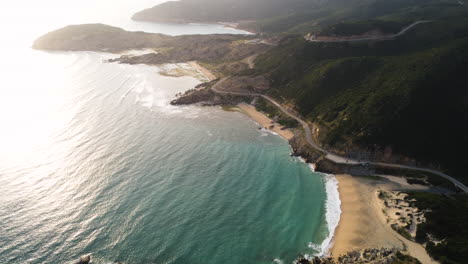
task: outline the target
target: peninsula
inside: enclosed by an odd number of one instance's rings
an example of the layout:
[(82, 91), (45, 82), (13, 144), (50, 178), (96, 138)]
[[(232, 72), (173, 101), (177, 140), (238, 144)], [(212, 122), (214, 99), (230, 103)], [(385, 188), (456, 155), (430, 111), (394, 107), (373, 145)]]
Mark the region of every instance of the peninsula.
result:
[[(467, 148), (468, 119), (468, 90), (464, 88), (468, 82), (465, 72), (468, 66), (468, 10), (464, 7), (447, 5), (445, 16), (419, 17), (411, 21), (405, 9), (386, 8), (379, 16), (369, 14), (364, 18), (348, 14), (359, 21), (336, 22), (334, 15), (329, 19), (314, 13), (314, 27), (309, 20), (291, 22), (291, 17), (277, 20), (271, 19), (282, 6), (272, 5), (271, 11), (245, 24), (265, 33), (261, 35), (199, 35), (174, 37), (140, 32), (130, 32), (100, 24), (70, 26), (47, 34), (34, 42), (34, 48), (44, 50), (74, 50), (109, 52), (118, 54), (108, 62), (156, 65), (168, 63), (189, 62), (207, 77), (208, 81), (175, 98), (172, 104), (233, 105), (253, 118), (265, 129), (271, 129), (289, 141), (295, 154), (316, 165), (316, 171), (343, 175), (338, 177), (343, 214), (335, 238), (335, 245), (331, 252), (334, 258), (313, 259), (313, 263), (372, 263), (376, 259), (390, 263), (462, 263), (468, 256), (463, 247), (467, 234), (459, 225), (467, 219), (466, 213), (452, 217), (457, 207), (466, 208), (467, 177), (465, 171), (463, 150)], [(162, 22), (218, 22), (219, 17), (184, 16), (185, 8), (192, 1), (181, 1), (163, 5), (137, 14), (134, 18)], [(391, 39), (371, 38), (356, 42), (345, 41), (347, 36), (365, 35), (374, 30), (393, 35)], [(310, 33), (331, 35), (344, 41), (310, 41)], [(230, 23), (252, 19), (248, 12), (241, 16), (234, 11)], [(126, 51), (136, 49), (152, 50), (142, 55), (121, 55)], [(387, 17), (405, 17), (397, 23), (382, 23), (384, 13)], [(327, 4), (312, 1), (318, 10), (329, 10), (334, 0)], [(281, 34), (268, 29), (273, 25), (283, 25)], [(168, 9), (175, 11), (165, 16), (154, 16)], [(242, 0), (238, 10), (250, 5)], [(298, 259), (298, 263), (308, 263), (312, 260)], [(299, 5), (294, 0), (292, 14)], [(268, 18), (270, 23), (260, 23)], [(427, 20), (432, 23), (417, 23)]]

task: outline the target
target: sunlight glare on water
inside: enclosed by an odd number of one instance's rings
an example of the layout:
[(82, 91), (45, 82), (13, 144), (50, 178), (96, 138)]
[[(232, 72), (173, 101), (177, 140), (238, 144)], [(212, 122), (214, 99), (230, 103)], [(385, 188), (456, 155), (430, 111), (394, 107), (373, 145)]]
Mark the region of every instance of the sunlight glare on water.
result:
[(219, 108), (179, 107), (168, 105), (176, 94), (190, 89), (201, 82), (193, 77), (175, 78), (159, 75), (157, 67), (108, 63), (102, 61), (116, 55), (90, 52), (50, 52), (34, 51), (29, 48), (36, 37), (69, 24), (90, 23), (104, 23), (128, 29), (171, 34), (244, 33), (217, 25), (171, 25), (134, 22), (129, 19), (133, 13), (164, 1), (146, 0), (22, 1), (3, 2), (0, 26), (2, 33), (0, 69), (2, 73), (0, 87), (0, 263), (72, 263), (82, 254), (92, 254), (96, 264), (119, 262), (130, 264), (165, 263), (228, 263), (269, 264), (278, 258), (289, 263), (300, 254), (315, 254), (318, 250), (307, 245), (320, 245), (328, 233), (324, 214), (326, 197), (324, 179), (318, 173), (312, 173), (307, 165), (289, 156), (291, 150), (286, 141), (258, 129), (257, 125), (241, 113), (225, 112)]

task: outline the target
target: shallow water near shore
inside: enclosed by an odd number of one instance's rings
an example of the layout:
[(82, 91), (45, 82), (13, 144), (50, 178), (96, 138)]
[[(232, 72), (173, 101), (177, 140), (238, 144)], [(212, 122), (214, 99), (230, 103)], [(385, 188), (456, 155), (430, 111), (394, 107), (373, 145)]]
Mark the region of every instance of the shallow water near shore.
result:
[[(49, 53), (15, 48), (2, 63), (2, 69), (9, 69), (0, 91), (0, 120), (2, 124), (0, 135), (0, 245), (0, 263), (71, 263), (84, 254), (92, 254), (95, 263), (118, 261), (125, 263), (290, 263), (301, 254), (318, 255), (327, 245), (322, 243), (330, 234), (328, 222), (339, 217), (329, 208), (337, 208), (331, 196), (327, 207), (327, 189), (333, 186), (333, 181), (311, 171), (308, 165), (290, 156), (289, 144), (279, 137), (257, 129), (256, 124), (241, 113), (224, 111), (220, 108), (178, 107), (168, 105), (176, 94), (191, 88), (201, 81), (191, 77), (173, 77), (161, 76), (157, 67), (108, 64), (101, 62), (114, 55), (89, 52), (61, 52)], [(205, 30), (215, 32), (220, 28), (216, 25)], [(184, 32), (184, 27), (179, 25), (178, 32)]]

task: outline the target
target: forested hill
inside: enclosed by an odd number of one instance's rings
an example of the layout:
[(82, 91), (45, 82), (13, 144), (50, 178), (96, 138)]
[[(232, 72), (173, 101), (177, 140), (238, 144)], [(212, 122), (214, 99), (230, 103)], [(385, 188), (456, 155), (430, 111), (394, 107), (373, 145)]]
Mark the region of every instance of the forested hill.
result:
[[(358, 30), (365, 30), (396, 31), (403, 25), (412, 21), (443, 18), (462, 12), (467, 7), (462, 1), (452, 0), (182, 0), (167, 2), (142, 11), (134, 15), (132, 19), (156, 22), (238, 22), (241, 28), (262, 32), (276, 33), (281, 32), (310, 33), (319, 33), (323, 31), (329, 33), (334, 33), (332, 27), (339, 23), (343, 23), (337, 29), (339, 34), (344, 29), (354, 33)], [(372, 28), (364, 27), (362, 21), (373, 20)]]
[[(463, 153), (468, 149), (468, 82), (468, 6), (455, 1), (435, 0), (359, 0), (361, 4), (353, 7), (342, 5), (341, 11), (332, 12), (340, 0), (325, 1), (273, 0), (271, 6), (262, 13), (232, 12), (232, 17), (260, 15), (264, 17), (279, 14), (279, 9), (285, 10), (284, 2), (288, 2), (287, 8), (293, 13), (302, 5), (307, 12), (315, 5), (321, 10), (326, 7), (332, 11), (318, 15), (317, 23), (322, 23), (326, 17), (349, 17), (321, 29), (327, 35), (355, 35), (379, 26), (385, 28), (384, 33), (402, 29), (390, 20), (402, 25), (429, 17), (433, 22), (421, 24), (396, 38), (384, 41), (338, 42), (312, 42), (305, 40), (304, 35), (288, 33), (245, 36), (226, 35), (173, 37), (139, 32), (125, 32), (119, 29), (101, 25), (83, 25), (79, 27), (70, 27), (48, 34), (36, 41), (34, 47), (40, 49), (118, 51), (134, 48), (156, 48), (161, 53), (126, 59), (127, 63), (140, 63), (155, 64), (196, 60), (229, 75), (236, 75), (242, 80), (265, 80), (268, 90), (262, 91), (279, 101), (294, 107), (304, 117), (320, 127), (319, 142), (332, 151), (345, 155), (359, 153), (376, 153), (380, 155), (367, 158), (371, 160), (382, 160), (382, 150), (389, 149), (396, 163), (407, 163), (413, 159), (422, 166), (436, 168), (468, 183)], [(246, 9), (253, 5), (260, 10), (268, 0), (239, 1), (235, 6), (232, 0), (217, 1), (213, 6), (205, 6), (199, 3), (212, 3), (213, 0), (184, 0), (159, 6), (144, 12), (160, 12), (165, 8), (173, 13), (166, 13), (165, 18), (177, 14), (182, 17), (180, 6), (193, 5), (190, 19), (200, 19), (203, 14), (214, 19), (209, 10), (215, 10), (222, 5), (225, 11)], [(250, 56), (255, 57), (253, 69), (247, 69), (243, 60)], [(252, 39), (263, 38), (268, 45)], [(298, 20), (284, 19), (292, 25)]]
[(255, 20), (262, 19), (284, 15), (291, 13), (298, 12), (296, 10), (316, 8), (322, 0), (290, 0), (286, 1), (282, 0), (183, 0), (181, 1), (170, 1), (140, 12), (136, 14), (133, 18), (137, 20), (147, 20), (151, 21), (176, 22), (232, 22), (244, 20)]
[[(242, 26), (264, 32), (278, 32), (285, 38), (278, 46), (257, 58), (255, 71), (244, 74), (269, 76), (271, 90), (267, 92), (280, 101), (293, 104), (302, 115), (321, 127), (321, 142), (338, 151), (347, 151), (357, 146), (363, 149), (391, 149), (393, 153), (412, 158), (423, 164), (437, 167), (468, 182), (464, 166), (464, 155), (458, 155), (468, 149), (468, 106), (467, 78), (464, 72), (468, 67), (468, 5), (455, 0), (252, 0), (182, 0), (178, 2), (169, 2), (135, 14), (135, 19), (165, 22), (221, 22), (252, 20)], [(330, 36), (343, 36), (358, 35), (376, 31), (380, 34), (391, 34), (418, 20), (430, 20), (434, 22), (421, 25), (394, 40), (375, 42), (351, 43), (312, 43), (303, 39), (304, 32)]]
[(301, 37), (287, 36), (280, 45), (256, 59), (256, 71), (248, 74), (269, 74), (271, 82), (270, 95), (281, 101), (294, 105), (302, 115), (320, 126), (320, 141), (329, 147), (337, 150), (348, 151), (357, 145), (364, 149), (371, 149), (391, 147), (393, 153), (414, 158), (419, 162), (436, 166), (467, 183), (468, 179), (465, 166), (465, 152), (468, 146), (468, 77), (465, 72), (468, 67), (468, 15), (425, 24), (394, 40), (375, 42), (347, 43), (313, 43), (306, 41)]

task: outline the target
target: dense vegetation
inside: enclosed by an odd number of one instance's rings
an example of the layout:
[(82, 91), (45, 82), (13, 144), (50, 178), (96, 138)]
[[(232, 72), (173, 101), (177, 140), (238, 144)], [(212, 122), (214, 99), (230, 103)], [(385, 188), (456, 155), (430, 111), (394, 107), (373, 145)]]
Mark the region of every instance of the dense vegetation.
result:
[(298, 10), (309, 10), (319, 5), (320, 1), (316, 0), (292, 0), (288, 1), (278, 0), (185, 0), (181, 1), (172, 1), (163, 3), (149, 9), (144, 10), (134, 15), (133, 19), (140, 20), (158, 21), (169, 22), (231, 22), (243, 20), (248, 20), (267, 19), (273, 17), (282, 16), (283, 14), (294, 13)]
[(397, 261), (393, 264), (421, 264), (421, 262), (415, 258), (408, 255), (405, 255), (400, 252), (397, 252)]
[[(468, 195), (445, 196), (431, 193), (411, 193), (409, 198), (416, 199), (415, 205), (420, 209), (425, 210), (430, 210), (425, 214), (427, 221), (418, 226), (416, 238), (419, 243), (426, 243), (426, 249), (431, 256), (443, 264), (460, 264), (465, 263), (468, 258), (468, 231), (465, 224), (468, 223)], [(442, 241), (436, 244), (432, 241)]]
[(359, 35), (376, 31), (381, 34), (393, 34), (397, 33), (408, 24), (410, 24), (408, 21), (407, 23), (394, 21), (374, 20), (363, 20), (361, 21), (341, 22), (327, 27), (322, 30), (318, 33), (319, 35), (330, 36), (346, 36)]
[[(395, 154), (414, 158), (425, 165), (432, 165), (468, 184), (468, 176), (464, 166), (465, 152), (468, 148), (468, 59), (468, 7), (453, 0), (255, 0), (183, 0), (176, 2), (168, 2), (136, 14), (135, 19), (169, 22), (208, 22), (250, 20), (241, 26), (264, 32), (275, 33), (271, 39), (282, 39), (277, 46), (260, 44), (252, 45), (247, 41), (258, 36), (211, 35), (180, 36), (176, 37), (138, 32), (127, 32), (121, 29), (102, 25), (70, 26), (45, 35), (36, 41), (34, 48), (54, 50), (85, 50), (119, 52), (130, 49), (152, 48), (160, 53), (118, 58), (118, 62), (156, 64), (196, 60), (223, 67), (222, 72), (234, 73), (243, 78), (267, 76), (270, 83), (269, 95), (289, 105), (294, 105), (300, 114), (320, 127), (320, 142), (329, 147), (346, 151), (353, 148), (372, 150), (390, 147)], [(417, 198), (416, 207), (432, 210), (426, 214), (427, 222), (418, 226), (417, 241), (427, 243), (427, 251), (443, 264), (465, 263), (468, 256), (468, 234), (464, 226), (468, 221), (468, 195), (449, 196), (423, 193), (411, 193), (412, 198)], [(419, 25), (407, 34), (390, 41), (322, 43), (305, 41), (303, 35), (310, 32), (325, 35), (349, 36), (377, 31), (383, 34), (395, 33), (414, 21), (430, 19), (434, 22)], [(454, 184), (439, 177), (420, 172), (379, 168), (378, 173), (396, 175), (400, 173), (410, 177), (409, 183), (438, 185), (454, 191)], [(286, 116), (268, 102), (260, 98), (256, 108), (267, 113), (279, 123), (287, 127), (298, 127), (297, 121)], [(258, 54), (254, 69), (247, 69), (243, 59)], [(418, 263), (414, 259), (401, 255), (401, 263)], [(443, 242), (437, 244), (431, 241), (430, 236)], [(195, 97), (200, 94), (190, 93)]]
[(273, 105), (268, 101), (262, 98), (259, 98), (259, 99), (255, 106), (259, 110), (265, 113), (271, 118), (281, 125), (288, 128), (295, 128), (299, 126), (299, 124), (296, 120), (291, 118), (287, 116), (282, 112), (275, 106)]
[[(468, 68), (468, 8), (457, 4), (454, 11), (454, 2), (438, 1), (402, 0), (374, 1), (367, 0), (353, 7), (341, 3), (342, 11), (353, 18), (340, 23), (333, 28), (343, 34), (356, 30), (343, 25), (359, 25), (356, 32), (386, 25), (390, 32), (410, 20), (408, 14), (415, 18), (423, 18), (438, 11), (437, 17), (448, 16), (429, 23), (420, 25), (395, 40), (357, 43), (310, 43), (300, 35), (284, 35), (280, 44), (257, 58), (255, 70), (247, 70), (241, 74), (265, 75), (270, 76), (270, 94), (278, 99), (294, 104), (303, 116), (321, 126), (321, 142), (332, 147), (345, 149), (352, 145), (368, 149), (391, 146), (394, 153), (415, 158), (427, 165), (440, 166), (442, 170), (467, 182), (462, 155), (455, 155), (468, 148), (468, 98), (466, 68)], [(47, 35), (36, 41), (35, 48), (62, 49), (67, 46), (77, 50), (117, 51), (134, 48), (165, 48), (160, 54), (120, 59), (121, 62), (153, 64), (182, 61), (197, 60), (224, 63), (237, 60), (266, 50), (264, 46), (244, 44), (232, 45), (241, 37), (224, 35), (210, 36), (184, 36), (176, 37), (127, 31), (102, 25), (69, 26)], [(324, 2), (314, 12), (340, 4), (338, 0)], [(295, 126), (294, 121), (280, 118), (280, 122), (288, 126)], [(291, 2), (291, 9), (306, 3), (298, 0)], [(364, 20), (370, 14), (378, 19)], [(285, 1), (275, 1), (271, 6), (279, 5)], [(238, 6), (249, 5), (242, 0)], [(179, 3), (194, 3), (186, 0)], [(337, 14), (330, 12), (331, 18)]]
[(227, 63), (234, 61), (256, 54), (265, 50), (265, 44), (247, 44), (247, 40), (252, 39), (254, 36), (246, 35), (216, 34), (210, 35), (193, 35), (171, 36), (161, 34), (140, 32), (129, 32), (120, 28), (99, 24), (84, 24), (64, 27), (46, 34), (37, 39), (33, 44), (33, 48), (43, 50), (91, 51), (101, 51), (105, 52), (118, 53), (129, 50), (142, 49), (149, 49), (153, 51), (139, 56), (130, 56), (124, 55), (111, 61), (133, 64), (148, 64), (152, 65), (168, 63), (185, 62), (195, 60), (214, 63), (214, 64)]
[(331, 146), (344, 148), (351, 145), (359, 145), (365, 148), (373, 148), (376, 144), (380, 146), (392, 146), (394, 153), (413, 157), (420, 161), (435, 165), (467, 182), (468, 178), (465, 173), (463, 155), (455, 155), (468, 148), (468, 97), (468, 77), (464, 73), (468, 67), (468, 19), (463, 16), (421, 25), (405, 35), (395, 40), (370, 43), (309, 43), (301, 37), (288, 37), (276, 48), (257, 59), (257, 74), (271, 73), (271, 95), (281, 100), (295, 104), (299, 112), (308, 119), (321, 125), (323, 133), (322, 141)]
[(132, 49), (140, 49), (154, 47), (171, 37), (160, 34), (149, 34), (141, 32), (128, 32), (120, 28), (99, 24), (88, 24), (86, 25), (74, 25), (65, 27), (54, 31), (42, 36), (33, 43), (33, 48), (45, 50), (74, 50), (81, 51), (85, 50), (94, 51), (120, 51)]
[(241, 22), (241, 27), (262, 32), (298, 32), (302, 33), (311, 32), (318, 33), (323, 30), (330, 30), (330, 26), (344, 22), (340, 27), (346, 32), (350, 30), (356, 33), (363, 33), (374, 29), (378, 29), (384, 32), (395, 32), (397, 26), (418, 20), (442, 18), (450, 15), (459, 14), (466, 7), (453, 0), (326, 0), (290, 0), (286, 1), (280, 0), (184, 0), (164, 3), (142, 11), (134, 15), (133, 19), (162, 22)]

